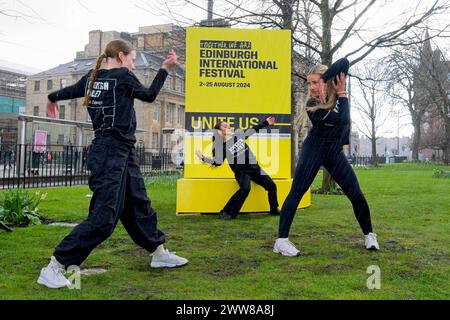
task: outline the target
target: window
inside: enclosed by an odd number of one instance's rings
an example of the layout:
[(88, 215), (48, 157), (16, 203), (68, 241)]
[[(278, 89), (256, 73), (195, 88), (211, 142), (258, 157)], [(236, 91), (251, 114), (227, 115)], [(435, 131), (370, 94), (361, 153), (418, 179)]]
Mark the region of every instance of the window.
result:
[(164, 84), (164, 88), (166, 89), (170, 89), (172, 80), (172, 77), (170, 76), (169, 75), (166, 79), (165, 83)]
[(64, 143), (64, 136), (63, 134), (59, 134), (57, 140), (57, 145), (63, 145)]
[(65, 79), (61, 79), (60, 82), (60, 89), (62, 89), (66, 87), (67, 85), (67, 80)]
[(183, 125), (184, 111), (185, 107), (184, 106), (180, 106), (177, 111), (177, 123), (181, 125), (182, 123)]
[(165, 122), (168, 123), (172, 123), (173, 119), (173, 114), (175, 107), (176, 106), (172, 103), (169, 103), (166, 107)]
[(158, 148), (158, 138), (159, 134), (157, 133), (152, 133), (152, 148)]
[(47, 80), (47, 90), (52, 90), (53, 88), (53, 81), (51, 80)]
[(61, 105), (59, 108), (59, 119), (65, 119), (65, 105)]
[(159, 112), (160, 108), (159, 103), (154, 103), (153, 106), (153, 121), (158, 122), (159, 122)]
[(40, 81), (35, 81), (34, 84), (34, 91), (40, 91)]
[(39, 116), (39, 106), (34, 106), (33, 111), (33, 116)]
[(51, 146), (51, 135), (49, 134), (47, 134), (47, 139), (46, 144), (47, 146)]
[(171, 134), (163, 134), (163, 138), (164, 142), (163, 144), (163, 148), (170, 149), (171, 147)]
[(178, 92), (182, 92), (182, 84), (183, 80), (179, 78), (177, 78), (176, 81), (176, 91)]
[(175, 77), (173, 77), (171, 82), (170, 83), (171, 87), (169, 88), (172, 90), (176, 90), (176, 86), (177, 78)]

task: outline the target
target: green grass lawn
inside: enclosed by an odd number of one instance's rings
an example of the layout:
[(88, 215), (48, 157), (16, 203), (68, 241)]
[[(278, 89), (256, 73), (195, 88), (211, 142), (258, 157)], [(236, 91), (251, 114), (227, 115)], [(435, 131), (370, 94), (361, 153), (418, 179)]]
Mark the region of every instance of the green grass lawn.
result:
[[(212, 215), (176, 217), (175, 212), (175, 179), (161, 179), (150, 184), (148, 192), (159, 215), (159, 227), (168, 234), (167, 247), (190, 260), (190, 264), (184, 268), (169, 270), (156, 270), (149, 268), (150, 259), (147, 252), (134, 245), (120, 224), (111, 238), (94, 251), (82, 266), (107, 268), (108, 272), (104, 274), (82, 277), (82, 290), (52, 290), (39, 286), (36, 282), (40, 269), (46, 265), (54, 247), (71, 229), (67, 227), (52, 227), (44, 225), (27, 228), (16, 228), (13, 233), (0, 232), (0, 299), (450, 299), (450, 179), (432, 178), (433, 169), (439, 168), (450, 171), (450, 167), (428, 165), (402, 164), (355, 170), (372, 210), (373, 224), (381, 245), (381, 252), (368, 252), (363, 247), (363, 237), (352, 211), (351, 203), (343, 196), (313, 195), (313, 206), (305, 210), (299, 210), (293, 225), (290, 239), (302, 250), (302, 257), (287, 258), (272, 253), (272, 247), (277, 234), (278, 218), (266, 215), (242, 215), (233, 221), (223, 221)], [(89, 199), (84, 196), (90, 192), (87, 187), (45, 189), (49, 196), (40, 204), (40, 210), (46, 218), (57, 221), (81, 221), (86, 217)], [(366, 286), (366, 270), (371, 264), (381, 267), (381, 290), (368, 290)], [(317, 188), (321, 180), (320, 174), (314, 183)]]

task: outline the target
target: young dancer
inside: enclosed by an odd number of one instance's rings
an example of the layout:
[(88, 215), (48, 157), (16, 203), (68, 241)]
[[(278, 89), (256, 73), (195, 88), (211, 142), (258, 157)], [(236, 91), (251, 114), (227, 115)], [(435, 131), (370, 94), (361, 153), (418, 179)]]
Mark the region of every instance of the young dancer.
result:
[(270, 215), (279, 215), (277, 196), (277, 189), (276, 185), (270, 177), (259, 165), (254, 155), (248, 146), (245, 141), (249, 136), (270, 125), (274, 125), (275, 121), (275, 117), (269, 117), (263, 122), (244, 132), (241, 130), (233, 134), (228, 123), (223, 121), (216, 124), (214, 128), (213, 145), (213, 159), (204, 156), (201, 151), (197, 150), (196, 154), (202, 161), (211, 165), (218, 166), (222, 165), (225, 159), (227, 159), (231, 169), (234, 173), (236, 179), (239, 185), (239, 190), (233, 195), (220, 213), (219, 217), (228, 220), (236, 218), (250, 192), (251, 186), (251, 181), (256, 183), (268, 191), (268, 197), (270, 205)]
[(365, 245), (368, 250), (379, 250), (376, 234), (373, 233), (369, 207), (358, 183), (355, 173), (345, 157), (343, 150), (343, 145), (348, 144), (350, 124), (350, 116), (347, 96), (345, 90), (346, 77), (349, 67), (349, 61), (341, 58), (328, 68), (323, 65), (318, 65), (312, 69), (307, 78), (309, 93), (309, 98), (307, 102), (307, 108), (308, 115), (313, 125), (303, 145), (301, 156), (297, 165), (291, 190), (283, 205), (280, 216), (279, 231), (279, 237), (276, 241), (273, 251), (286, 256), (297, 256), (301, 253), (288, 239), (290, 229), (298, 205), (304, 194), (310, 187), (321, 166), (325, 167), (334, 179), (338, 183), (352, 203), (355, 215), (365, 236)]
[[(80, 79), (75, 85), (67, 87), (49, 95), (47, 107), (50, 116), (54, 117), (58, 108), (57, 101), (85, 97), (83, 103), (87, 109), (92, 122), (95, 134), (87, 159), (87, 166), (90, 171), (89, 186), (94, 193), (90, 203), (88, 218), (76, 227), (72, 231), (56, 248), (48, 266), (41, 270), (38, 283), (51, 288), (67, 287), (71, 283), (64, 277), (64, 268), (71, 266), (79, 266), (97, 246), (109, 237), (120, 220), (134, 242), (152, 254), (151, 268), (183, 266), (188, 263), (186, 259), (175, 255), (164, 248), (165, 234), (157, 229), (157, 215), (151, 206), (136, 157), (135, 146), (136, 117), (133, 102), (134, 98), (148, 102), (154, 102), (170, 70), (176, 65), (177, 56), (174, 51), (170, 52), (149, 88), (143, 87), (132, 71), (135, 67), (136, 52), (129, 43), (121, 40), (115, 40), (107, 44), (105, 51), (97, 59), (94, 69)], [(99, 69), (105, 59), (106, 63), (105, 68)]]

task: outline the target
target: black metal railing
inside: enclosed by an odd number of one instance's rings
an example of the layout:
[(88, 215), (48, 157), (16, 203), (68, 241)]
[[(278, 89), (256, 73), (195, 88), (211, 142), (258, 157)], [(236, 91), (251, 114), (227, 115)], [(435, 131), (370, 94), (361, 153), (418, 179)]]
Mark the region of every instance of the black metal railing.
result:
[[(369, 166), (374, 164), (374, 160), (372, 156), (351, 156), (349, 159), (350, 164), (355, 167), (360, 167)], [(376, 164), (382, 164), (386, 163), (386, 157), (384, 156), (379, 156), (378, 155)]]
[[(37, 148), (33, 145), (15, 145), (0, 149), (0, 189), (31, 188), (36, 188), (60, 186), (70, 186), (87, 184), (90, 173), (86, 166), (86, 161), (88, 153), (88, 147), (64, 146), (46, 146), (45, 150), (41, 148)], [(172, 170), (182, 169), (182, 165), (174, 163), (173, 158), (172, 149), (158, 148), (136, 148), (136, 158), (143, 174), (162, 175)]]

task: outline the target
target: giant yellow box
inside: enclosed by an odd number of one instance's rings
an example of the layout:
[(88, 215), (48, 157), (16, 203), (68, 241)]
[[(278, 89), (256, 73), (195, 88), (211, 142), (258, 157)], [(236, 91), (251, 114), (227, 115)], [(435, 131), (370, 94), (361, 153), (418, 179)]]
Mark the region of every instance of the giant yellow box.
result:
[[(177, 213), (204, 213), (219, 212), (238, 189), (238, 185), (227, 162), (218, 168), (203, 164), (195, 155), (195, 151), (199, 149), (207, 158), (212, 156), (212, 130), (217, 122), (226, 121), (232, 129), (245, 131), (256, 125), (270, 116), (276, 116), (276, 125), (259, 132), (246, 140), (262, 169), (273, 178), (278, 187), (279, 202), (281, 207), (292, 185), (291, 174), (291, 35), (289, 30), (266, 30), (222, 28), (188, 28), (186, 38), (186, 133), (184, 141), (184, 178), (177, 183)], [(243, 207), (241, 212), (264, 212), (269, 210), (266, 191), (252, 182), (252, 189)], [(299, 207), (308, 207), (312, 201), (309, 190)]]
[[(201, 213), (216, 213), (220, 212), (230, 198), (238, 189), (238, 183), (233, 179), (180, 179), (177, 183), (177, 189), (183, 192), (177, 192), (176, 214)], [(261, 187), (252, 182), (251, 187), (251, 191), (241, 211), (246, 213), (255, 212), (267, 212), (270, 210), (267, 198), (267, 192)], [(278, 198), (281, 207), (291, 187), (292, 183), (291, 179), (274, 180), (277, 186)], [(311, 205), (311, 193), (308, 191), (304, 196), (300, 204), (299, 208), (305, 208)]]

